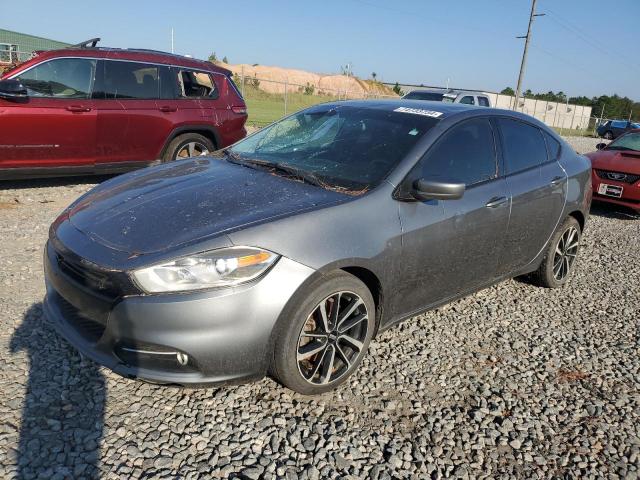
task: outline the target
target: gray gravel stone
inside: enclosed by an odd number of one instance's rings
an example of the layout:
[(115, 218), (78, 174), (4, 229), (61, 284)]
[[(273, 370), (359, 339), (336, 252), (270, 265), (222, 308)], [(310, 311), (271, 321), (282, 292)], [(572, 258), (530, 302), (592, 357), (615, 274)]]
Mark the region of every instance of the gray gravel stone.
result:
[[(0, 478), (307, 478), (523, 478), (637, 478), (640, 467), (640, 269), (640, 217), (626, 210), (594, 205), (582, 245), (574, 278), (560, 290), (539, 289), (521, 280), (510, 280), (412, 319), (377, 336), (357, 373), (343, 387), (316, 398), (298, 396), (268, 379), (235, 387), (181, 390), (123, 379), (84, 358), (56, 334), (43, 316), (42, 249), (49, 226), (61, 209), (92, 186), (97, 178), (6, 182), (0, 189), (0, 423)], [(594, 149), (597, 139), (573, 138), (572, 146), (582, 152)]]

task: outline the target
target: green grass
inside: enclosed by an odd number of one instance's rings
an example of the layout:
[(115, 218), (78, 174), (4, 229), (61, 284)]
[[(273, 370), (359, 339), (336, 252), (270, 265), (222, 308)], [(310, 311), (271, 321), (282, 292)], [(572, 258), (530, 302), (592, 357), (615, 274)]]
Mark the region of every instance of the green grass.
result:
[(563, 136), (591, 137), (594, 137), (593, 129), (565, 129), (558, 127), (552, 127), (557, 133)]
[[(271, 123), (285, 115), (285, 109), (284, 94), (269, 93), (251, 86), (245, 86), (244, 95), (248, 110), (248, 118), (247, 125), (263, 126)], [(337, 97), (326, 95), (307, 95), (297, 92), (289, 92), (287, 95), (287, 105), (286, 114), (290, 114), (316, 104), (331, 101), (337, 100)]]

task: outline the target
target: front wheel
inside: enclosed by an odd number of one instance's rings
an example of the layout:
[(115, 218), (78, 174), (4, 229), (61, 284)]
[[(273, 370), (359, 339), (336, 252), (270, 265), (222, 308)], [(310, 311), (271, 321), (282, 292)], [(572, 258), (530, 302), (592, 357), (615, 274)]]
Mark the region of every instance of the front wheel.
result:
[(533, 282), (543, 287), (554, 288), (559, 287), (566, 283), (574, 267), (578, 252), (581, 235), (581, 230), (578, 221), (572, 217), (568, 217), (559, 229), (555, 233), (550, 243), (544, 258), (538, 270), (532, 276)]
[(611, 140), (613, 139), (613, 133), (610, 131), (606, 131), (604, 135), (604, 139)]
[(342, 383), (355, 371), (365, 354), (374, 332), (375, 324), (375, 305), (371, 294), (366, 285), (353, 276), (343, 272), (337, 272), (322, 277), (308, 287), (298, 305), (294, 306), (292, 313), (280, 332), (275, 344), (272, 371), (277, 380), (294, 391), (307, 395), (319, 394), (335, 388)]
[(165, 162), (206, 155), (215, 150), (215, 147), (211, 140), (201, 134), (195, 133), (187, 133), (178, 136), (170, 143), (166, 150), (163, 160)]

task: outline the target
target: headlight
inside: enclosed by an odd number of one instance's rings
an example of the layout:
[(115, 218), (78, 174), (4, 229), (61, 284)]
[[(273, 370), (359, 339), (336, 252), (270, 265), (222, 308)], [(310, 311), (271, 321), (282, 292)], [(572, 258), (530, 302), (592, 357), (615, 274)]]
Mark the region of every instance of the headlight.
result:
[(280, 257), (269, 251), (248, 247), (233, 247), (215, 250), (181, 258), (165, 263), (133, 271), (132, 276), (135, 282), (147, 293), (186, 291), (236, 285), (254, 279), (263, 273)]

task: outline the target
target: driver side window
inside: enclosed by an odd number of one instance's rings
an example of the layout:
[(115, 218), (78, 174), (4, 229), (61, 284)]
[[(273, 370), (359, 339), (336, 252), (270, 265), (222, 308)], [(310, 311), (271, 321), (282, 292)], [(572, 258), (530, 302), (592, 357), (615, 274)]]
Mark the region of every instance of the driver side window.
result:
[(69, 98), (89, 98), (95, 74), (96, 61), (90, 59), (66, 58), (52, 60), (38, 65), (15, 77), (27, 88), (30, 97)]
[(495, 145), (492, 126), (488, 119), (474, 119), (465, 121), (448, 130), (426, 154), (421, 161), (419, 167), (421, 171), (422, 178), (462, 182), (468, 186), (498, 177)]

